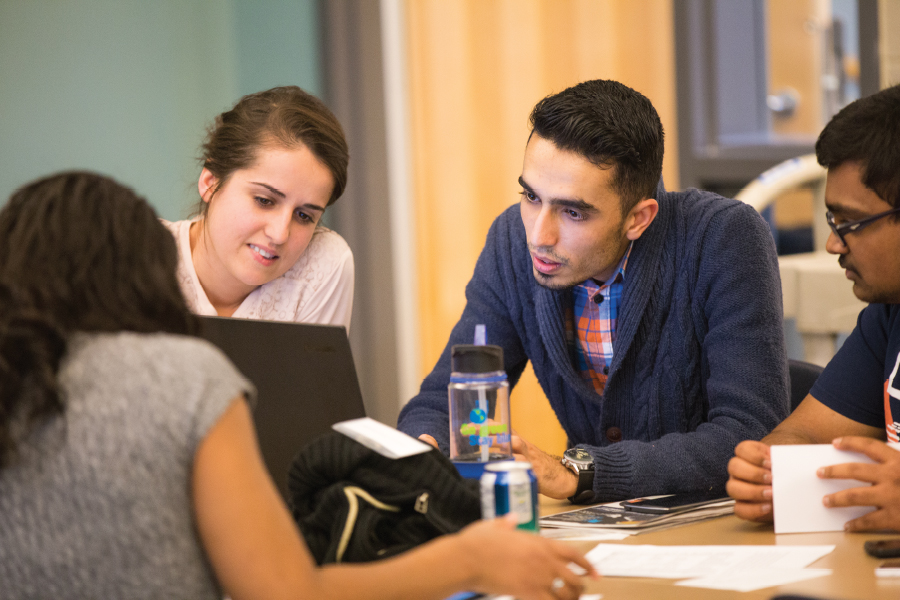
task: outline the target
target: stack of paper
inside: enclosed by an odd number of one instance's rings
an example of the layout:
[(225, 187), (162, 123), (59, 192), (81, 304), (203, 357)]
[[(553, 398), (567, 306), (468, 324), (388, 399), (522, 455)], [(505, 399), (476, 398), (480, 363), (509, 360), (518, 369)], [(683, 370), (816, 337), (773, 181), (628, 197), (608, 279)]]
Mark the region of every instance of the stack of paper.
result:
[(585, 556), (602, 576), (684, 579), (675, 585), (747, 591), (831, 574), (830, 569), (806, 569), (806, 567), (832, 551), (835, 546), (670, 546), (599, 544)]
[[(602, 594), (581, 594), (578, 600), (600, 600), (603, 598)], [(512, 596), (505, 595), (501, 596), (495, 596), (493, 595), (485, 597), (485, 600), (517, 600)]]
[(540, 529), (540, 535), (545, 538), (569, 541), (596, 541), (605, 540), (605, 541), (626, 539), (640, 530), (632, 530), (589, 528), (574, 527), (554, 528), (544, 527)]
[(734, 500), (724, 500), (718, 503), (705, 505), (695, 510), (669, 514), (654, 514), (627, 510), (618, 504), (591, 506), (540, 518), (540, 526), (550, 528), (607, 529), (627, 531), (633, 534), (657, 530), (729, 514), (733, 512)]

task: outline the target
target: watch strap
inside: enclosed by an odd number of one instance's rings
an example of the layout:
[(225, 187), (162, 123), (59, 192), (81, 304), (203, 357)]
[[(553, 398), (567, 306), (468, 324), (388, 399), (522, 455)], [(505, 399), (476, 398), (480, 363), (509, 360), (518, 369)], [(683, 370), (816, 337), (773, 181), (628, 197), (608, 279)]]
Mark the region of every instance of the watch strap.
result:
[[(561, 462), (576, 474), (578, 479), (575, 494), (568, 498), (569, 501), (576, 504), (580, 504), (590, 502), (594, 496), (593, 487), (595, 472), (594, 464), (592, 460), (586, 460), (580, 457), (574, 458), (579, 454), (579, 450), (574, 452), (575, 456), (569, 458), (568, 453), (574, 451), (570, 450), (565, 453)], [(586, 452), (580, 451), (581, 454), (587, 455)]]
[(593, 487), (595, 473), (594, 469), (578, 469), (578, 481), (576, 491), (574, 495), (567, 499), (574, 504), (581, 504), (589, 502), (594, 496)]

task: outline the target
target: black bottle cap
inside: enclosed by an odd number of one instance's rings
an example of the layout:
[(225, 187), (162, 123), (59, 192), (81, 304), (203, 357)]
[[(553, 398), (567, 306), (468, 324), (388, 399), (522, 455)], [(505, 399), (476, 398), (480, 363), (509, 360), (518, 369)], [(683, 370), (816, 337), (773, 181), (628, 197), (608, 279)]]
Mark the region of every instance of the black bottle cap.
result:
[(474, 345), (463, 344), (451, 346), (451, 371), (458, 373), (485, 373), (503, 370), (503, 351), (501, 347), (494, 345)]

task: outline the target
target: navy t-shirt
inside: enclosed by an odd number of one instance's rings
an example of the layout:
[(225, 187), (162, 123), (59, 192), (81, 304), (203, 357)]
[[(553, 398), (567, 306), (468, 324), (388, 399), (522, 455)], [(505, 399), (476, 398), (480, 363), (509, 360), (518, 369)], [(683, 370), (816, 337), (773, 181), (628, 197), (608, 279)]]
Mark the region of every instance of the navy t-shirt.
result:
[(886, 426), (888, 441), (900, 442), (900, 375), (897, 370), (900, 363), (900, 304), (871, 304), (860, 313), (856, 327), (834, 358), (830, 361), (810, 392), (816, 399), (842, 415), (860, 423), (875, 427)]

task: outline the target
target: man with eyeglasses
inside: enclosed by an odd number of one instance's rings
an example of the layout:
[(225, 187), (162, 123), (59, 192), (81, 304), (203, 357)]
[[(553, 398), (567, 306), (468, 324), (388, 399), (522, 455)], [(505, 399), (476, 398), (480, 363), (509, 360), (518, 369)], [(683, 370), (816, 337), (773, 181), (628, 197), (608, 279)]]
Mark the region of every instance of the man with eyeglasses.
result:
[(900, 529), (900, 452), (884, 442), (900, 442), (900, 269), (900, 86), (895, 86), (848, 105), (833, 118), (820, 135), (816, 145), (817, 161), (827, 168), (826, 191), (827, 220), (832, 230), (825, 249), (838, 256), (857, 297), (871, 304), (860, 313), (857, 326), (797, 409), (762, 441), (744, 441), (736, 447), (734, 458), (729, 462), (728, 492), (736, 501), (735, 514), (747, 520), (772, 521), (772, 480), (769, 445), (833, 443), (836, 448), (864, 453), (874, 464), (850, 463), (825, 467), (818, 472), (819, 478), (860, 480), (866, 484), (825, 496), (823, 502), (827, 507), (873, 506), (877, 509), (844, 525), (847, 531)]

